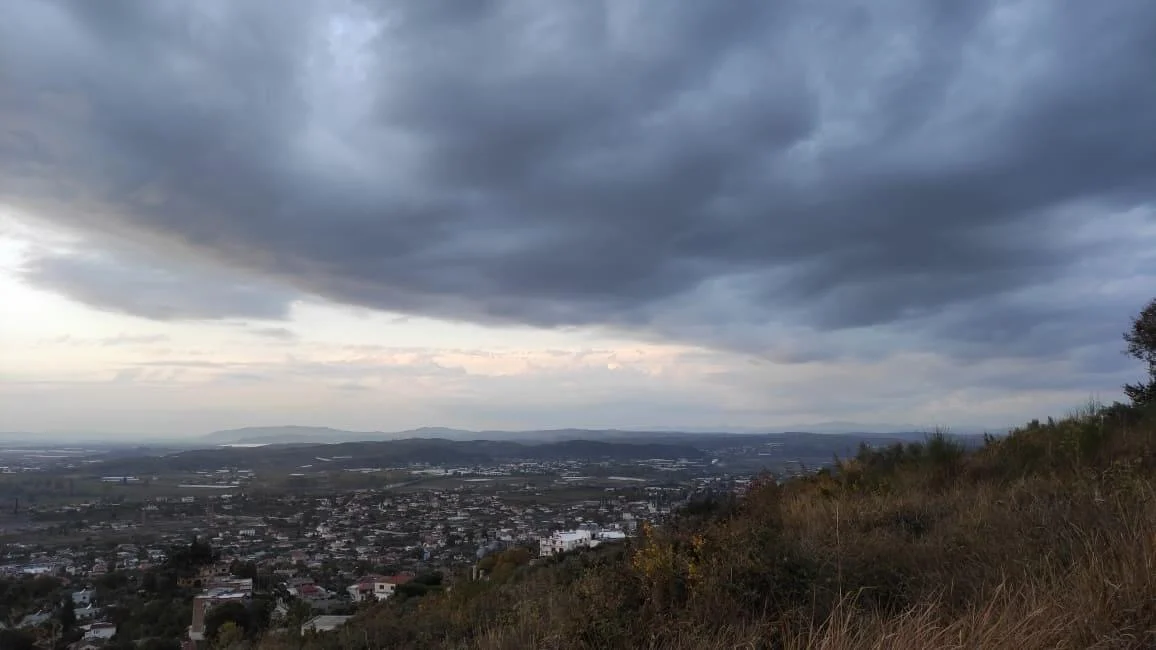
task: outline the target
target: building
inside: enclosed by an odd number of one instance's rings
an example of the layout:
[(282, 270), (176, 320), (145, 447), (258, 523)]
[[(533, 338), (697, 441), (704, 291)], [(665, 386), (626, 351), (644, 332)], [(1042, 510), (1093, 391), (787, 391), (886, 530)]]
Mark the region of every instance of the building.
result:
[(346, 588), (348, 593), (353, 602), (362, 602), (373, 596), (374, 586), (373, 578), (362, 578), (362, 579)]
[(87, 588), (80, 591), (74, 592), (71, 595), (74, 605), (82, 607), (88, 606), (92, 601), (95, 596), (95, 590)]
[(371, 597), (379, 601), (383, 601), (391, 597), (399, 585), (407, 583), (413, 579), (413, 574), (400, 574), (392, 576), (366, 576), (349, 586), (347, 590), (354, 602), (361, 602)]
[(301, 599), (310, 601), (327, 599), (331, 595), (324, 587), (311, 583), (304, 584), (294, 587), (289, 587), (287, 590), (290, 595)]
[(231, 576), (230, 565), (224, 562), (218, 562), (201, 568), (200, 573), (200, 578), (205, 581), (216, 579), (226, 579)]
[(301, 634), (304, 635), (310, 631), (317, 632), (325, 632), (332, 631), (336, 629), (347, 622), (353, 616), (319, 615), (305, 622), (301, 627)]
[(38, 611), (24, 616), (20, 621), (17, 627), (24, 628), (36, 627), (48, 621), (52, 618), (52, 611)]
[(593, 537), (591, 531), (581, 530), (576, 531), (556, 532), (549, 536), (539, 540), (541, 557), (548, 557), (554, 555), (592, 546)]
[(93, 623), (86, 631), (82, 639), (91, 641), (111, 639), (116, 633), (117, 628), (115, 624), (109, 623)]
[(251, 597), (252, 583), (251, 579), (230, 579), (239, 583), (234, 585), (213, 587), (194, 597), (192, 611), (192, 620), (188, 630), (188, 639), (194, 642), (200, 642), (205, 640), (205, 622), (207, 613), (215, 606), (226, 602), (235, 601), (244, 602)]

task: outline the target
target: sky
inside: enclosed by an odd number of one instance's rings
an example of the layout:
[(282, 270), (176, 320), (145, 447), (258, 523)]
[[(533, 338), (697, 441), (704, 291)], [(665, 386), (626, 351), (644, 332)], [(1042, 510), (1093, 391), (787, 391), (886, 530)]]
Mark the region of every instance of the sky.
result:
[(1111, 403), (1142, 370), (1122, 353), (1121, 333), (1156, 290), (1156, 4), (1146, 0), (1104, 2), (879, 0), (871, 2), (727, 0), (718, 2), (525, 0), (92, 2), (46, 1), (0, 5), (0, 431), (189, 435), (232, 427), (295, 424), (357, 429), (621, 427), (772, 429), (841, 421), (876, 427), (996, 428), (1065, 412), (1096, 398)]

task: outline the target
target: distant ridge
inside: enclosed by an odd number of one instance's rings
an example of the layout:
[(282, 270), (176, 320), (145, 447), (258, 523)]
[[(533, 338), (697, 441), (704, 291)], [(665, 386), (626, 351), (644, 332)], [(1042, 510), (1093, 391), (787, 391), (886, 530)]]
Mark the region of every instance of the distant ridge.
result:
[(336, 442), (366, 440), (378, 440), (391, 439), (392, 435), (381, 432), (358, 432), (325, 427), (287, 425), (279, 426), (250, 427), (217, 431), (201, 437), (202, 441), (219, 444), (289, 443), (312, 442)]
[(660, 428), (648, 429), (592, 429), (570, 428), (515, 431), (493, 430), (475, 431), (442, 427), (426, 427), (394, 432), (372, 431), (354, 431), (323, 427), (287, 425), (279, 426), (249, 427), (214, 432), (197, 439), (200, 443), (217, 445), (240, 444), (295, 444), (368, 442), (413, 439), (437, 439), (457, 441), (489, 440), (494, 441), (515, 441), (529, 444), (576, 440), (603, 441), (678, 440), (704, 436), (740, 436), (805, 434), (879, 436), (903, 439), (922, 439), (929, 430), (913, 427), (902, 429), (883, 429), (879, 427), (856, 427), (851, 423), (830, 423), (809, 428), (770, 429), (737, 431), (721, 429), (711, 430), (694, 429), (678, 431)]

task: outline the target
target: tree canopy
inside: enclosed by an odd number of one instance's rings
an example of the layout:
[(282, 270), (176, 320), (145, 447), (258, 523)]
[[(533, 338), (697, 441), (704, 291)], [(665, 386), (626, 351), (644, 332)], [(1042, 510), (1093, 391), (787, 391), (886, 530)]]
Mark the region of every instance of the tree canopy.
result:
[(1127, 345), (1126, 350), (1129, 355), (1147, 364), (1147, 381), (1124, 385), (1124, 392), (1135, 405), (1147, 405), (1156, 404), (1156, 299), (1154, 299), (1133, 319), (1131, 328), (1123, 334)]

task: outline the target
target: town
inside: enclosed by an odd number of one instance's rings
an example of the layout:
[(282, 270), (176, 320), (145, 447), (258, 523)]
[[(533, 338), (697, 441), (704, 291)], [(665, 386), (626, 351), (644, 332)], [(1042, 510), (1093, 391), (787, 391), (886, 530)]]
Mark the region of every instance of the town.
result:
[[(98, 476), (105, 496), (55, 501), (41, 499), (26, 509), (23, 526), (10, 529), (0, 543), (1, 631), (6, 647), (133, 648), (201, 648), (228, 622), (274, 634), (315, 634), (335, 629), (362, 608), (395, 597), (417, 597), (429, 590), (452, 589), (457, 581), (485, 579), (499, 557), (527, 564), (629, 539), (643, 522), (658, 523), (697, 495), (741, 491), (753, 475), (713, 471), (711, 462), (651, 458), (631, 466), (571, 460), (435, 467), (424, 463), (384, 470), (392, 484), (341, 491), (308, 489), (295, 493), (260, 489), (261, 473), (237, 467), (201, 469), (181, 478), (171, 494), (151, 494), (164, 477), (128, 475)], [(287, 479), (309, 477), (308, 468), (297, 468)]]

